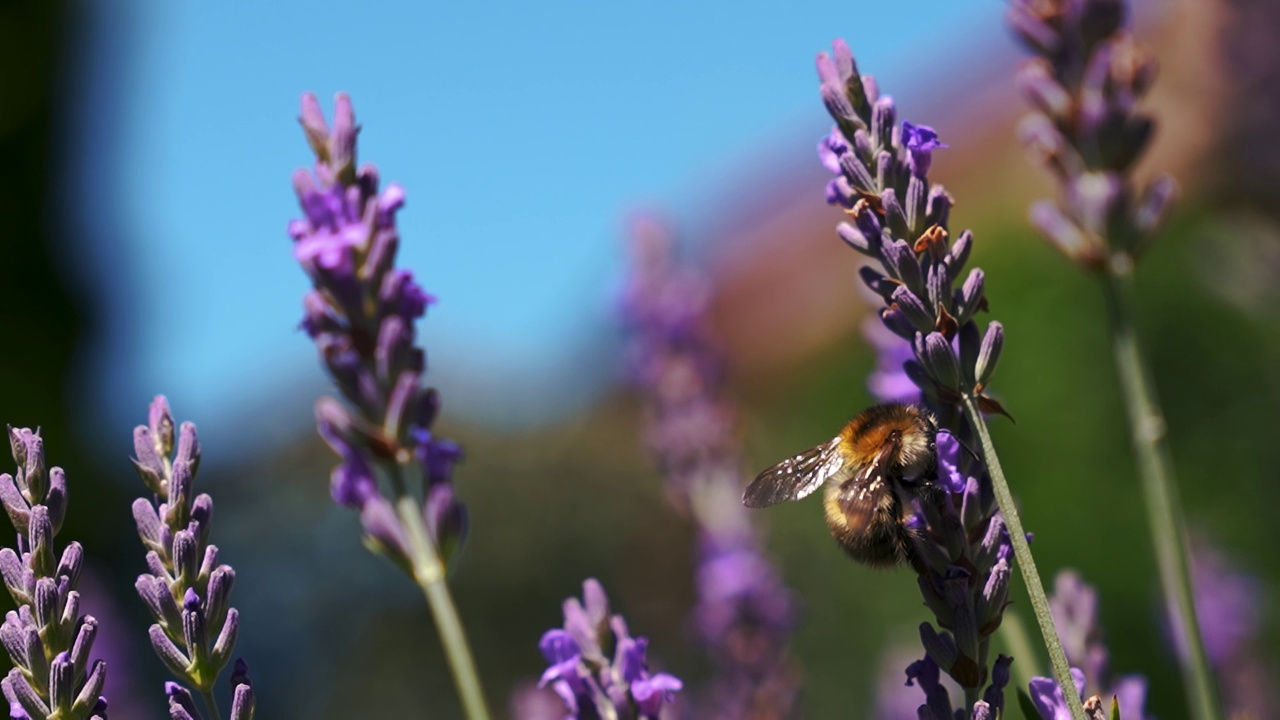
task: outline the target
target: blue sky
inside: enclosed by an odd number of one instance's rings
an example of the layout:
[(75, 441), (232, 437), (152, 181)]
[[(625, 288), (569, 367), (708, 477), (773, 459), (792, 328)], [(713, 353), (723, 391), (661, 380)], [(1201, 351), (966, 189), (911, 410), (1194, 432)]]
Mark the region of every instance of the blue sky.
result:
[[(217, 431), (240, 424), (236, 414), (322, 387), (323, 380), (306, 337), (294, 332), (306, 283), (291, 257), (285, 223), (297, 215), (289, 174), (311, 160), (295, 120), (300, 92), (316, 91), (327, 110), (337, 89), (351, 93), (362, 126), (361, 158), (407, 188), (401, 259), (439, 299), (421, 329), (436, 383), (444, 386), (447, 410), (484, 421), (521, 423), (580, 401), (611, 378), (610, 357), (600, 350), (621, 265), (621, 231), (626, 213), (642, 207), (664, 207), (674, 219), (696, 224), (700, 208), (723, 199), (743, 158), (766, 154), (809, 161), (825, 118), (817, 93), (811, 59), (837, 35), (848, 38), (864, 70), (892, 89), (915, 86), (942, 61), (915, 48), (967, 52), (1002, 34), (1002, 3), (917, 0), (886, 3), (643, 2), (481, 3), (98, 3), (77, 67), (86, 71), (74, 91), (85, 109), (73, 126), (79, 247), (69, 249), (68, 266), (98, 285), (104, 335), (85, 359), (85, 379), (109, 422), (134, 423), (155, 391), (169, 394), (179, 413)], [(281, 417), (307, 417), (310, 407), (303, 401)]]

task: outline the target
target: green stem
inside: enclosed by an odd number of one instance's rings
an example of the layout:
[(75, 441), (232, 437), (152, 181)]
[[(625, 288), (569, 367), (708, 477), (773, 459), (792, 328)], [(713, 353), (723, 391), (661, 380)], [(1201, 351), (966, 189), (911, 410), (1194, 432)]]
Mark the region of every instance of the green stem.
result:
[(213, 720), (221, 720), (221, 716), (212, 689), (201, 690), (202, 700), (206, 708), (206, 711)]
[(1152, 543), (1156, 554), (1163, 592), (1167, 601), (1172, 601), (1169, 619), (1179, 627), (1187, 649), (1180, 659), (1187, 699), (1196, 720), (1219, 720), (1221, 716), (1215, 685), (1206, 656), (1195, 610), (1186, 532), (1166, 437), (1164, 420), (1133, 320), (1131, 278), (1132, 262), (1125, 256), (1112, 264), (1105, 277), (1104, 288), (1114, 356), (1144, 497)]
[(426, 530), (419, 502), (396, 482), (397, 499), (396, 504), (397, 514), (408, 536), (410, 556), (414, 580), (421, 588), (432, 612), (451, 671), (463, 705), (466, 717), (470, 720), (489, 720), (489, 714), (469, 646), (459, 616), (444, 578), (444, 567)]
[(1004, 475), (987, 427), (976, 400), (971, 394), (963, 398), (964, 413), (979, 437), (983, 459), (991, 478), (998, 504), (1008, 531), (1018, 566), (1030, 596), (1031, 605), (1047, 649), (1054, 677), (1061, 687), (1073, 720), (1085, 720), (1083, 708), (1070, 673), (1069, 665), (1055, 627), (1045, 592), (1033, 558), (1010, 490)]

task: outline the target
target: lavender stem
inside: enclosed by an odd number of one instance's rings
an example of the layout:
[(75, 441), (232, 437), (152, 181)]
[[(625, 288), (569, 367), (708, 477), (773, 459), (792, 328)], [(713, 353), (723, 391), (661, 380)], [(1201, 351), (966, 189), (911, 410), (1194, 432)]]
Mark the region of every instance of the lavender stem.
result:
[(1183, 668), (1188, 703), (1198, 720), (1218, 720), (1221, 716), (1215, 686), (1206, 655), (1195, 609), (1190, 573), (1189, 546), (1166, 438), (1164, 418), (1133, 321), (1132, 300), (1132, 264), (1112, 261), (1103, 284), (1115, 361), (1139, 472), (1153, 545), (1157, 558), (1164, 596), (1173, 601), (1178, 623), (1182, 626), (1187, 650)]
[(397, 514), (407, 533), (415, 583), (422, 589), (435, 621), (447, 659), (467, 717), (471, 720), (488, 720), (489, 715), (471, 652), (460, 619), (444, 578), (443, 566), (426, 530), (418, 501), (397, 485), (398, 497), (396, 504)]
[(1030, 597), (1032, 608), (1047, 648), (1054, 677), (1061, 687), (1073, 720), (1086, 720), (1080, 698), (1073, 690), (1075, 686), (1061, 641), (1058, 636), (1045, 592), (1010, 490), (983, 416), (973, 395), (965, 394), (962, 400), (965, 416), (979, 437), (982, 457), (991, 478), (996, 498), (1005, 522), (1019, 568)]
[(216, 720), (221, 720), (221, 716), (212, 688), (201, 690), (201, 696), (207, 712), (212, 719)]

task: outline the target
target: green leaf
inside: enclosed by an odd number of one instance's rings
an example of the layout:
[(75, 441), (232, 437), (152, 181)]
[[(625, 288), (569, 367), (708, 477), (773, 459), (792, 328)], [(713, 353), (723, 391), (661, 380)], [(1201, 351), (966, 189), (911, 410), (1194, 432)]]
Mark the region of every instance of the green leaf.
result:
[(1110, 716), (1111, 720), (1121, 720), (1120, 710), (1119, 708), (1117, 696), (1113, 695)]

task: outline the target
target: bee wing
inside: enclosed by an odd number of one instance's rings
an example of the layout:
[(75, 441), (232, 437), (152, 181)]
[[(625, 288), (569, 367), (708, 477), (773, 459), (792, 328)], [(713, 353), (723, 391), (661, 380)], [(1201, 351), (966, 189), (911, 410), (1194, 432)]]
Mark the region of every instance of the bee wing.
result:
[(750, 508), (764, 508), (786, 501), (798, 500), (814, 492), (828, 480), (842, 471), (846, 465), (840, 449), (841, 438), (837, 437), (830, 441), (782, 461), (761, 473), (747, 488), (743, 496), (743, 504)]

